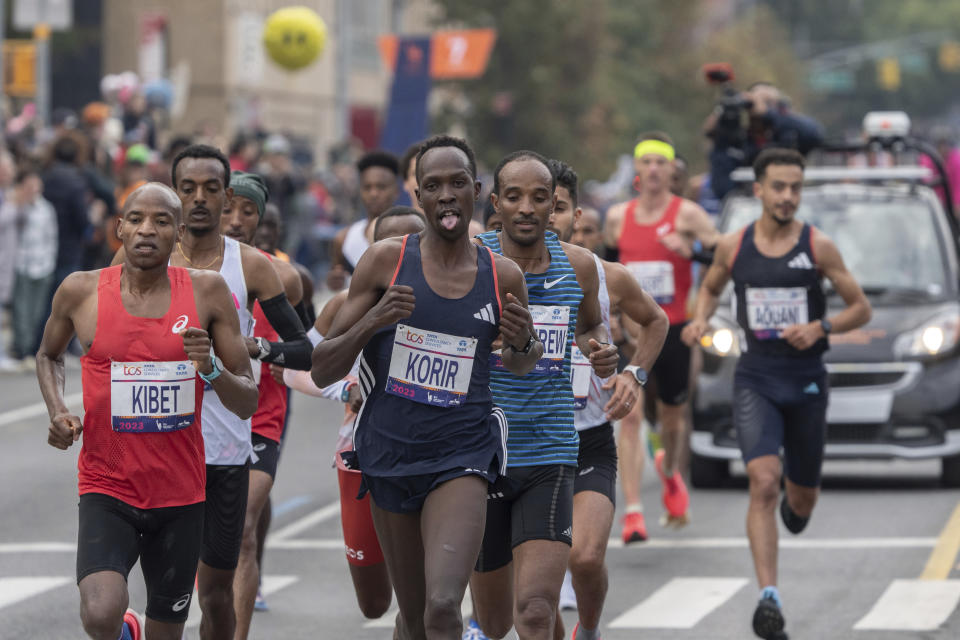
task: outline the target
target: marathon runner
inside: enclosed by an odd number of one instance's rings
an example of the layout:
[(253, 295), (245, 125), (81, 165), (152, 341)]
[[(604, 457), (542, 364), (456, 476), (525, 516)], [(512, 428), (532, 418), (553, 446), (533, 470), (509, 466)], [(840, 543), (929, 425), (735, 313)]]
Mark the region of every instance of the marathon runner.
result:
[[(271, 375), (269, 363), (253, 360), (252, 365), (259, 392), (258, 408), (252, 419), (252, 447), (254, 455), (251, 466), (243, 534), (234, 585), (234, 605), (237, 621), (235, 638), (239, 640), (247, 638), (260, 580), (260, 555), (262, 551), (258, 537), (259, 524), (275, 479), (280, 453), (280, 447), (287, 409), (287, 389)], [(259, 175), (234, 171), (230, 180), (233, 196), (223, 210), (221, 229), (224, 235), (245, 245), (252, 245), (254, 237), (266, 211), (267, 200), (269, 196), (266, 184)], [(264, 252), (271, 261), (283, 284), (288, 300), (299, 308), (303, 293), (300, 273), (291, 265)], [(258, 301), (253, 306), (254, 338), (246, 338), (256, 348), (254, 337), (276, 342), (280, 337), (266, 318)]]
[[(616, 491), (617, 451), (612, 421), (621, 419), (632, 410), (647, 381), (647, 372), (657, 358), (669, 327), (667, 315), (642, 288), (622, 264), (602, 260), (594, 254), (599, 280), (598, 296), (604, 323), (609, 331), (611, 314), (620, 311), (639, 327), (636, 338), (637, 347), (630, 364), (616, 377), (602, 379), (593, 372), (577, 347), (573, 344), (572, 381), (575, 404), (574, 422), (579, 435), (579, 450), (573, 500), (573, 540), (569, 562), (579, 619), (572, 636), (572, 640), (596, 640), (599, 636), (599, 622), (608, 586), (605, 554), (614, 516)], [(549, 228), (566, 242), (570, 240), (582, 214), (578, 204), (578, 176), (570, 166), (558, 160), (550, 160), (550, 167), (556, 178), (556, 204)], [(558, 614), (557, 623), (562, 630), (562, 620)]]
[(489, 360), (493, 341), (502, 336), (505, 366), (519, 374), (532, 370), (542, 351), (534, 336), (521, 273), (513, 263), (471, 243), (466, 233), (480, 189), (473, 150), (463, 140), (441, 135), (424, 142), (417, 157), (418, 197), (428, 222), (424, 233), (385, 240), (371, 246), (358, 265), (348, 295), (326, 339), (315, 348), (312, 378), (321, 387), (345, 376), (362, 350), (359, 378), (364, 401), (357, 418), (354, 455), (345, 458), (363, 472), (363, 488), (371, 493), (373, 519), (400, 608), (396, 630), (397, 638), (459, 637), (462, 630), (460, 604), (482, 540), (488, 486), (506, 466), (506, 425), (501, 412), (493, 407), (490, 391)]
[[(785, 639), (782, 604), (777, 587), (778, 534), (775, 513), (780, 492), (781, 475), (780, 448), (784, 451), (785, 494), (780, 504), (780, 514), (786, 528), (796, 535), (806, 527), (818, 496), (825, 440), (828, 381), (822, 361), (831, 331), (846, 332), (864, 325), (871, 317), (871, 307), (861, 288), (847, 269), (834, 243), (822, 232), (794, 218), (800, 202), (804, 164), (803, 157), (795, 150), (771, 149), (760, 152), (754, 164), (754, 193), (763, 205), (760, 219), (737, 232), (722, 237), (711, 267), (707, 271), (698, 297), (694, 317), (683, 332), (683, 341), (692, 346), (705, 333), (726, 284), (733, 279), (738, 323), (747, 338), (735, 374), (733, 418), (749, 481), (750, 499), (747, 516), (747, 531), (761, 594), (753, 619), (754, 632), (761, 638)], [(843, 311), (826, 318), (826, 299), (820, 283), (826, 277), (847, 306)]]
[(502, 218), (503, 230), (477, 236), (482, 244), (515, 261), (524, 270), (534, 321), (544, 352), (533, 373), (522, 379), (504, 369), (494, 357), (490, 384), (496, 404), (505, 411), (510, 430), (508, 442), (508, 476), (500, 477), (490, 489), (485, 535), (471, 586), (480, 628), (491, 637), (502, 638), (514, 624), (521, 639), (552, 638), (559, 595), (570, 552), (574, 477), (578, 453), (578, 438), (574, 423), (574, 399), (571, 386), (571, 346), (575, 339), (601, 378), (616, 373), (617, 351), (609, 342), (598, 298), (599, 287), (598, 270), (589, 251), (562, 243), (546, 228), (554, 207), (556, 182), (545, 158), (532, 151), (518, 151), (505, 156), (495, 169), (492, 201)]
[[(220, 218), (224, 207), (232, 196), (228, 161), (221, 151), (208, 145), (190, 145), (175, 157), (172, 166), (172, 180), (184, 210), (182, 237), (171, 257), (171, 265), (219, 271), (230, 287), (243, 336), (250, 337), (253, 327), (252, 308), (254, 299), (259, 301), (266, 317), (282, 338), (283, 342), (247, 341), (248, 355), (262, 361), (279, 363), (291, 368), (309, 369), (311, 346), (296, 312), (287, 299), (284, 287), (269, 259), (259, 251), (222, 235)], [(226, 411), (214, 393), (205, 389), (203, 429), (207, 474), (203, 544), (198, 575), (198, 596), (203, 615), (200, 626), (200, 638), (232, 640), (235, 629), (233, 580), (239, 557), (249, 480), (249, 464), (252, 452), (250, 419), (242, 420)], [(113, 262), (122, 260), (125, 252), (121, 248)]]
[(398, 177), (400, 177), (398, 160), (393, 154), (380, 150), (373, 150), (361, 157), (357, 164), (360, 184), (360, 197), (366, 212), (366, 217), (356, 221), (336, 234), (331, 245), (331, 267), (327, 275), (327, 286), (332, 291), (340, 291), (346, 284), (348, 275), (352, 273), (366, 249), (370, 246), (373, 236), (373, 221), (396, 202), (399, 192)]
[[(77, 570), (83, 628), (91, 638), (109, 640), (142, 638), (179, 640), (188, 614), (202, 539), (206, 474), (201, 423), (203, 382), (207, 381), (225, 409), (242, 421), (256, 411), (257, 393), (229, 288), (218, 274), (168, 266), (181, 220), (181, 203), (175, 192), (160, 183), (147, 183), (128, 196), (117, 232), (125, 250), (122, 264), (100, 270), (73, 273), (58, 287), (37, 358), (37, 375), (50, 418), (48, 444), (65, 450), (84, 434), (79, 459), (79, 520)], [(63, 354), (75, 334), (82, 345), (83, 421), (69, 411), (62, 396), (65, 377)], [(147, 588), (146, 629), (134, 612), (123, 613), (128, 603), (127, 575), (139, 557)]]
[[(353, 427), (362, 399), (357, 381), (357, 363), (346, 378), (321, 389), (314, 384), (309, 372), (284, 370), (283, 378), (288, 387), (309, 395), (344, 402), (345, 415), (336, 450), (338, 454), (336, 462), (340, 490), (341, 520), (345, 546), (345, 553), (359, 607), (364, 617), (378, 619), (388, 611), (392, 598), (392, 589), (384, 560), (372, 519), (369, 494), (358, 500), (362, 474), (357, 470), (347, 468), (338, 452), (353, 450)], [(415, 208), (396, 205), (380, 216), (375, 223), (374, 242), (424, 231), (425, 219)], [(348, 293), (342, 290), (326, 303), (309, 334), (314, 344), (319, 344), (327, 334)]]
[[(708, 257), (693, 252), (694, 241), (699, 241), (704, 247), (713, 248), (719, 237), (711, 219), (700, 206), (670, 192), (671, 179), (675, 171), (675, 152), (671, 138), (660, 132), (642, 134), (634, 150), (635, 184), (640, 194), (630, 201), (616, 205), (608, 211), (604, 233), (605, 243), (641, 284), (666, 311), (670, 325), (665, 344), (650, 374), (656, 381), (663, 450), (656, 453), (655, 466), (663, 484), (662, 498), (666, 512), (665, 524), (681, 527), (688, 519), (689, 495), (679, 468), (680, 458), (685, 445), (690, 363), (690, 350), (679, 338), (686, 321), (688, 296), (692, 285), (692, 258), (710, 261)], [(639, 442), (639, 426), (643, 411), (638, 409), (635, 420), (625, 420), (621, 426), (621, 459), (622, 483), (626, 504), (626, 513), (622, 535), (625, 544), (646, 538), (640, 503), (640, 479), (638, 458), (644, 455)]]

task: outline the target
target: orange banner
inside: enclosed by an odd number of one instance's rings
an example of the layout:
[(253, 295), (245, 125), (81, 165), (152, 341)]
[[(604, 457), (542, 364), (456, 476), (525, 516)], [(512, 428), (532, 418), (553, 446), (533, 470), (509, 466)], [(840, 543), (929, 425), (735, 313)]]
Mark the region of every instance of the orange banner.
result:
[[(434, 32), (431, 37), (430, 75), (434, 79), (470, 78), (480, 77), (485, 71), (496, 37), (496, 31), (492, 29), (471, 29), (467, 30), (450, 30)], [(394, 35), (380, 36), (378, 43), (384, 64), (392, 71), (396, 65), (398, 37)]]

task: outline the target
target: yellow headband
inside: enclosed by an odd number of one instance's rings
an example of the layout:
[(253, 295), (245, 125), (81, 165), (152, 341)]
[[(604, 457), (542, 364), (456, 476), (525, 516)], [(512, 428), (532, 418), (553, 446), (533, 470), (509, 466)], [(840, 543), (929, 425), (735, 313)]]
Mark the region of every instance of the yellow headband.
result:
[(675, 159), (675, 149), (669, 144), (659, 140), (648, 139), (642, 141), (637, 144), (634, 150), (634, 158), (639, 158), (647, 154), (655, 154), (665, 157), (669, 162)]

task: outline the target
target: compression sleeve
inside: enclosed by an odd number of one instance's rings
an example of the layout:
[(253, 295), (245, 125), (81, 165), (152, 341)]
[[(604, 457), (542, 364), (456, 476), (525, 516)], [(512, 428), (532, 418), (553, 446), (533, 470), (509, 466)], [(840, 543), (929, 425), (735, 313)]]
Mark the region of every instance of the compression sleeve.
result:
[(611, 247), (604, 245), (604, 253), (603, 258), (610, 262), (619, 262), (619, 247)]
[(302, 299), (294, 308), (295, 311), (303, 327), (312, 327), (316, 319), (313, 310), (313, 306), (309, 301)]
[(280, 365), (286, 368), (309, 371), (311, 364), (312, 346), (296, 313), (288, 301), (285, 292), (260, 303), (263, 312), (270, 324), (280, 336), (283, 342), (270, 342), (270, 353), (264, 357), (263, 361)]
[(691, 259), (702, 264), (709, 265), (713, 264), (714, 252), (712, 249), (700, 248), (692, 252)]

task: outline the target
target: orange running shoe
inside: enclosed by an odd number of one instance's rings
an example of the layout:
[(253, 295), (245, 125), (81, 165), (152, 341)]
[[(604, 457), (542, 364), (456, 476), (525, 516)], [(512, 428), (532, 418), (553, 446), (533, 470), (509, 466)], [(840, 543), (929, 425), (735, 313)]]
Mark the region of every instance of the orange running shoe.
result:
[(689, 506), (689, 494), (681, 474), (674, 472), (668, 479), (663, 470), (664, 449), (659, 449), (654, 457), (655, 467), (663, 485), (662, 501), (670, 519), (686, 519)]
[(624, 545), (636, 542), (642, 542), (647, 540), (648, 536), (646, 527), (644, 517), (642, 512), (632, 512), (625, 515), (622, 533), (622, 538)]

